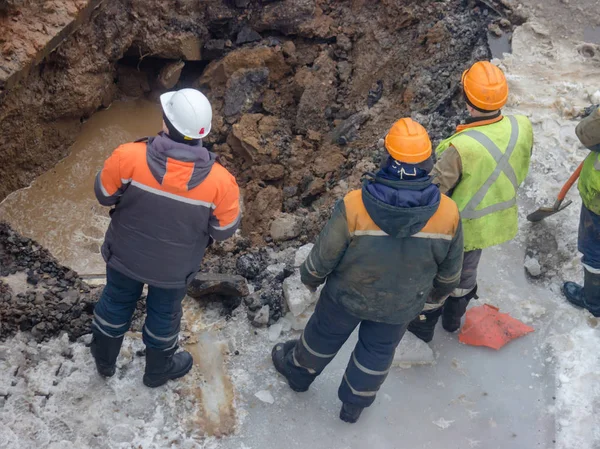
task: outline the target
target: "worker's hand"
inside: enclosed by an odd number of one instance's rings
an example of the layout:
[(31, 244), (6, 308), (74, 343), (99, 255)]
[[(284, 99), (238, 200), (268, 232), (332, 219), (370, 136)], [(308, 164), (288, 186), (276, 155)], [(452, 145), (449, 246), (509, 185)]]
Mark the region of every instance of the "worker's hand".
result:
[(600, 110), (600, 105), (598, 104), (594, 105), (591, 105), (585, 108), (583, 112), (583, 116), (586, 117), (590, 115), (597, 110)]

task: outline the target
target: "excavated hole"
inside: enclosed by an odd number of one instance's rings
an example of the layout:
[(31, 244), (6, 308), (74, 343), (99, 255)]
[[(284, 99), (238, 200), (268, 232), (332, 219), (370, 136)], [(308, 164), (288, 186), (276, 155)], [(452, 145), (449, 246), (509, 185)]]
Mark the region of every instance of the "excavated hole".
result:
[[(66, 329), (72, 339), (87, 333), (98, 291), (84, 282), (80, 276), (62, 265), (73, 254), (66, 242), (84, 251), (87, 270), (79, 270), (89, 278), (100, 277), (96, 267), (102, 264), (98, 251), (107, 222), (106, 211), (94, 203), (90, 183), (106, 152), (121, 143), (160, 130), (160, 111), (156, 109), (159, 93), (184, 87), (199, 87), (213, 102), (213, 131), (205, 143), (235, 176), (243, 190), (244, 212), (241, 237), (211, 247), (202, 270), (243, 275), (256, 290), (246, 301), (250, 320), (261, 306), (269, 305), (269, 324), (285, 314), (282, 281), (293, 272), (291, 249), (314, 240), (335, 202), (348, 191), (359, 186), (362, 173), (375, 170), (383, 154), (375, 145), (396, 118), (410, 115), (427, 127), (435, 143), (450, 133), (465, 113), (458, 78), (468, 63), (491, 57), (487, 41), (488, 23), (498, 19), (494, 8), (471, 8), (463, 0), (421, 2), (399, 1), (385, 3), (365, 2), (359, 15), (345, 2), (321, 1), (322, 16), (316, 17), (301, 2), (288, 10), (268, 15), (279, 3), (264, 7), (249, 1), (248, 13), (212, 0), (204, 11), (129, 11), (127, 5), (104, 5), (85, 25), (28, 75), (28, 89), (9, 91), (0, 101), (0, 132), (7, 137), (0, 146), (0, 155), (17, 154), (0, 167), (0, 200), (42, 174), (32, 188), (17, 193), (0, 206), (0, 217), (12, 226), (0, 225), (0, 339), (29, 329), (41, 341)], [(81, 141), (70, 147), (77, 133), (85, 140), (91, 124), (103, 129), (94, 147), (98, 161), (75, 160), (67, 171), (70, 158), (53, 166), (70, 151), (76, 160)], [(19, 298), (2, 279), (15, 272), (27, 272), (29, 290)], [(89, 220), (73, 230), (53, 219), (54, 215)], [(31, 98), (38, 109), (16, 112), (5, 105), (22, 103)], [(27, 143), (11, 129), (25, 126), (38, 134)], [(183, 61), (182, 73), (167, 83), (160, 76)], [(265, 268), (275, 262), (271, 254), (276, 253), (286, 268), (273, 273)], [(148, 100), (137, 109), (120, 109), (122, 104), (133, 105), (137, 99)], [(58, 258), (58, 262), (36, 243), (20, 233), (39, 241)], [(43, 184), (54, 174), (62, 182)], [(185, 53), (193, 52), (196, 61), (186, 60)], [(109, 114), (120, 114), (113, 122)], [(136, 317), (144, 312), (141, 304)]]

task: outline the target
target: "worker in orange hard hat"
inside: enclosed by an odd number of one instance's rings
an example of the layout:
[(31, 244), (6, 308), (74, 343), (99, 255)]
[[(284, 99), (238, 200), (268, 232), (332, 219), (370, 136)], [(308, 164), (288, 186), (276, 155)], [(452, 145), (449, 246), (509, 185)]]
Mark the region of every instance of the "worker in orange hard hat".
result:
[(528, 173), (533, 142), (532, 124), (526, 116), (502, 116), (501, 109), (507, 102), (509, 91), (505, 76), (501, 69), (486, 61), (476, 63), (462, 74), (462, 87), (470, 116), (465, 124), (459, 125), (455, 134), (438, 145), (436, 153), (439, 158), (432, 172), (433, 182), (438, 185), (442, 193), (448, 194), (456, 203), (461, 214), (464, 233), (464, 258), (460, 284), (448, 298), (443, 306), (426, 309), (409, 327), (410, 331), (428, 343), (433, 337), (435, 325), (441, 314), (443, 327), (450, 332), (458, 330), (469, 301), (477, 296), (477, 269), (483, 249), (515, 238), (518, 229), (516, 195), (518, 189)]
[(356, 327), (360, 325), (359, 339), (340, 385), (338, 395), (343, 404), (339, 417), (346, 422), (356, 422), (364, 408), (371, 405), (390, 368), (395, 350), (411, 321), (423, 308), (426, 302), (434, 303), (447, 295), (458, 285), (463, 257), (463, 242), (461, 224), (456, 204), (440, 192), (428, 174), (433, 167), (431, 142), (424, 127), (409, 118), (403, 118), (394, 124), (384, 140), (388, 155), (380, 171), (366, 179), (361, 189), (350, 192), (336, 205), (331, 218), (320, 234), (311, 252), (301, 267), (301, 281), (312, 291), (325, 283), (315, 310), (300, 339), (278, 344), (271, 350), (274, 367), (286, 378), (293, 391), (304, 392), (332, 360)]

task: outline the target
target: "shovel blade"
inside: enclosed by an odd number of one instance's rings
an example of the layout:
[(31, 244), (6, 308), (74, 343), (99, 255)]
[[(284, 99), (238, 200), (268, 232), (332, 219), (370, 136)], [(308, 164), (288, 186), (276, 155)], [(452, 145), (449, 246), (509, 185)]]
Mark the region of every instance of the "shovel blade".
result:
[(570, 205), (573, 201), (569, 201), (557, 207), (542, 207), (527, 216), (527, 220), (531, 222), (538, 222), (563, 210)]

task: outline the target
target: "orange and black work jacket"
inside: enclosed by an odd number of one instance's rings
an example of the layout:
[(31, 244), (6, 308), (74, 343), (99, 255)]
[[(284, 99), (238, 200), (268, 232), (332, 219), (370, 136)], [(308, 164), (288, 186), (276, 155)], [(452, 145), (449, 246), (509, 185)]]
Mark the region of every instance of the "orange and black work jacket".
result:
[(240, 223), (239, 189), (234, 177), (216, 161), (216, 155), (210, 152), (199, 144), (193, 146), (175, 142), (162, 133), (155, 137), (119, 146), (107, 160), (95, 179), (95, 194), (101, 205), (115, 206), (102, 248), (102, 255), (108, 266), (136, 280), (161, 288), (183, 288), (197, 272), (210, 239), (225, 240), (233, 235)]
[[(459, 284), (463, 255), (463, 236), (457, 205), (427, 179), (418, 183), (398, 181), (391, 183), (396, 187), (387, 192), (381, 189), (369, 189), (369, 181), (359, 190), (352, 191), (338, 202), (329, 221), (322, 231), (309, 255), (301, 267), (301, 279), (304, 284), (314, 288), (325, 282), (322, 294), (326, 294), (353, 315), (363, 320), (396, 324), (408, 323), (422, 311), (426, 301), (434, 302), (446, 297)], [(385, 193), (378, 198), (376, 192)]]

